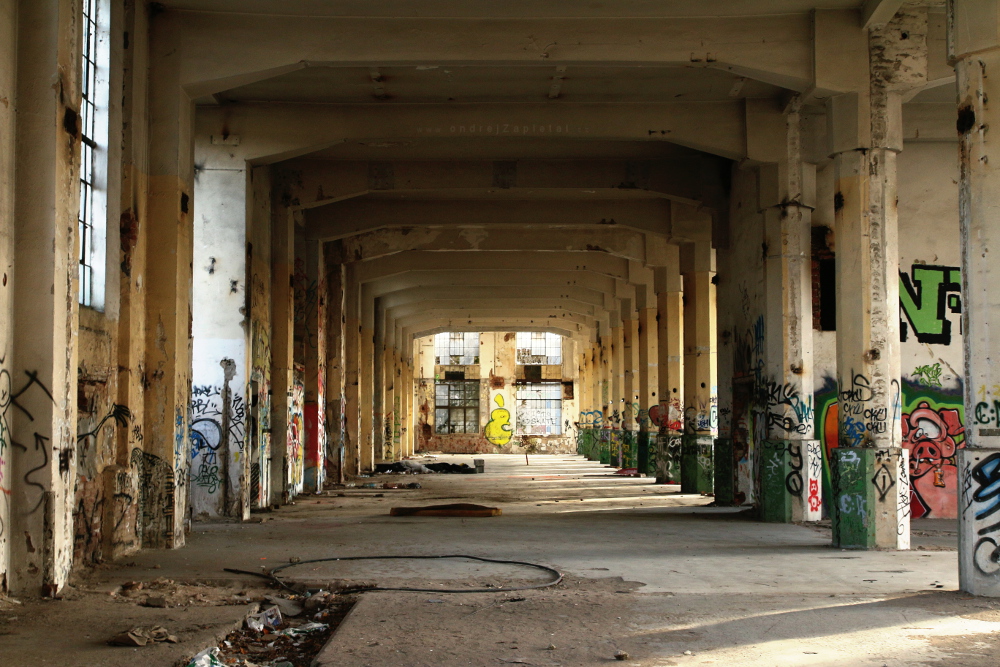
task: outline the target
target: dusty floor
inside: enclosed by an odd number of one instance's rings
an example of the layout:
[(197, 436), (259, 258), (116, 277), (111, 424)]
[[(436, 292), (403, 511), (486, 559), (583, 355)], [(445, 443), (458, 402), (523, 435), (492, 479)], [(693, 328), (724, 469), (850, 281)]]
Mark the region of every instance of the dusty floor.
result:
[[(830, 548), (828, 528), (757, 523), (736, 510), (706, 507), (710, 499), (680, 494), (678, 486), (655, 486), (649, 480), (613, 477), (607, 468), (569, 456), (532, 456), (528, 467), (521, 456), (486, 456), (486, 475), (382, 476), (357, 482), (420, 481), (422, 490), (347, 489), (321, 497), (305, 497), (252, 523), (197, 524), (184, 550), (141, 552), (123, 566), (101, 567), (57, 601), (26, 601), (12, 610), (0, 610), (0, 664), (29, 665), (167, 665), (206, 646), (240, 620), (258, 583), (253, 577), (224, 573), (223, 566), (254, 571), (288, 562), (335, 556), (465, 554), (548, 564), (567, 574), (564, 584), (546, 589), (467, 594), (366, 592), (319, 659), (319, 665), (596, 665), (613, 663), (616, 651), (627, 652), (632, 665), (995, 665), (1000, 647), (1000, 602), (957, 593), (955, 522), (914, 523), (914, 550), (907, 552), (846, 552)], [(285, 571), (287, 577), (318, 582), (350, 580), (433, 589), (514, 585), (542, 581), (547, 575), (515, 567), (454, 560), (303, 563)], [(148, 608), (108, 595), (127, 580), (151, 582), (159, 578), (179, 582), (210, 582), (200, 602), (189, 587), (184, 607)], [(388, 516), (389, 507), (464, 501), (501, 507), (502, 517), (473, 519)], [(133, 649), (106, 647), (105, 638), (136, 623), (161, 624), (177, 634), (182, 643)], [(471, 457), (439, 457), (443, 460), (471, 463)], [(228, 606), (196, 606), (226, 601)]]

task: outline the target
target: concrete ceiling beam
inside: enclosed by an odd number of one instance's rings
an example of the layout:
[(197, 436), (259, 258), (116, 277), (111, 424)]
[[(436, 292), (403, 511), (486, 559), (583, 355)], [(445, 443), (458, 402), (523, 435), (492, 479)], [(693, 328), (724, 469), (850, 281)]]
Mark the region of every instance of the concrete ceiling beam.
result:
[[(696, 152), (678, 149), (674, 155), (661, 160), (558, 160), (530, 159), (507, 162), (488, 160), (395, 160), (378, 163), (324, 159), (299, 159), (283, 163), (276, 178), (283, 186), (282, 198), (297, 202), (292, 208), (310, 208), (376, 193), (383, 189), (415, 196), (432, 191), (452, 194), (477, 193), (503, 195), (515, 198), (521, 193), (576, 191), (648, 192), (696, 206), (701, 202), (703, 184), (691, 162), (712, 157)], [(378, 179), (378, 170), (391, 172), (391, 179)], [(508, 171), (499, 174), (501, 167)]]
[(364, 140), (388, 143), (413, 140), (475, 137), (483, 139), (483, 152), (488, 155), (490, 139), (534, 137), (558, 140), (601, 140), (664, 141), (730, 159), (743, 159), (745, 148), (745, 124), (743, 100), (622, 104), (613, 103), (425, 104), (366, 104), (332, 105), (247, 103), (217, 107), (199, 107), (196, 118), (196, 135), (203, 137), (220, 136), (239, 137), (239, 144), (219, 151), (212, 166), (225, 168), (227, 162), (269, 164), (300, 157), (346, 141)]
[(173, 57), (179, 61), (180, 81), (193, 99), (234, 88), (255, 74), (303, 62), (311, 66), (496, 66), (539, 65), (543, 66), (622, 65), (704, 67), (721, 69), (795, 90), (805, 90), (811, 82), (810, 51), (813, 26), (808, 13), (761, 16), (686, 18), (580, 18), (569, 21), (562, 18), (524, 18), (514, 19), (334, 17), (169, 12), (156, 18), (163, 32), (180, 35)]
[(588, 272), (567, 274), (559, 271), (527, 271), (515, 268), (468, 271), (413, 271), (409, 273), (371, 281), (368, 283), (371, 296), (378, 297), (405, 289), (462, 286), (495, 288), (502, 286), (506, 289), (525, 287), (560, 288), (576, 287), (599, 293), (615, 293), (617, 280), (608, 277)]
[(401, 304), (424, 300), (459, 299), (474, 299), (501, 302), (505, 305), (515, 300), (528, 298), (535, 299), (557, 299), (561, 301), (600, 307), (604, 305), (603, 293), (580, 287), (559, 287), (525, 286), (515, 291), (508, 290), (505, 285), (503, 289), (496, 285), (484, 286), (414, 287), (396, 291), (376, 297), (380, 306), (387, 309)]
[(408, 251), (432, 251), (441, 253), (441, 262), (448, 262), (451, 254), (462, 253), (527, 251), (544, 254), (549, 252), (580, 253), (598, 252), (641, 262), (645, 262), (645, 234), (608, 225), (583, 231), (563, 228), (549, 229), (527, 228), (514, 225), (505, 225), (498, 229), (494, 227), (470, 226), (461, 228), (420, 226), (378, 230), (341, 239), (342, 261), (364, 261)]

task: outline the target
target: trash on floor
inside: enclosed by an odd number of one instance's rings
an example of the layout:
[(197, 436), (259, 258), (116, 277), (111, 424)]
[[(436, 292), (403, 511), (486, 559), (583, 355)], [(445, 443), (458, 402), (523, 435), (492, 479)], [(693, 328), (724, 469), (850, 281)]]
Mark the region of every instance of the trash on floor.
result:
[(273, 606), (258, 613), (249, 615), (246, 619), (246, 626), (250, 629), (258, 632), (262, 632), (267, 628), (274, 629), (279, 627), (283, 621), (280, 610), (277, 606)]
[(109, 639), (107, 643), (113, 646), (122, 646), (139, 647), (154, 643), (160, 642), (177, 643), (179, 638), (169, 633), (167, 629), (161, 626), (155, 626), (143, 627), (139, 626), (118, 634)]
[(420, 507), (394, 507), (390, 509), (390, 516), (425, 516), (448, 517), (492, 517), (502, 515), (502, 510), (498, 508), (466, 503), (456, 503), (458, 504), (439, 505)]

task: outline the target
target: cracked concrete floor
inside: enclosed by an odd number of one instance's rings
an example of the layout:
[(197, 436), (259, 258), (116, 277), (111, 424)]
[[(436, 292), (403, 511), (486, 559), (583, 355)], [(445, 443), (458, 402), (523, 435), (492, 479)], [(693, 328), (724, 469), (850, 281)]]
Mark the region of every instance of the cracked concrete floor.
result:
[[(958, 594), (954, 522), (914, 522), (916, 549), (906, 552), (847, 552), (830, 548), (827, 528), (758, 523), (737, 510), (706, 507), (710, 499), (680, 494), (677, 486), (656, 486), (646, 479), (613, 477), (610, 469), (574, 456), (532, 456), (528, 467), (521, 456), (487, 455), (485, 475), (382, 476), (357, 482), (420, 481), (422, 490), (351, 489), (298, 499), (295, 505), (255, 517), (260, 523), (196, 523), (186, 549), (137, 553), (128, 569), (102, 568), (91, 573), (87, 584), (96, 588), (129, 579), (217, 580), (239, 586), (241, 577), (222, 572), (223, 567), (255, 570), (287, 562), (339, 556), (459, 553), (548, 564), (568, 575), (558, 587), (518, 592), (467, 594), (379, 592), (365, 594), (319, 660), (320, 665), (593, 665), (611, 663), (616, 650), (629, 653), (628, 664), (647, 666), (713, 664), (766, 665), (994, 665), (1000, 642), (1000, 602)], [(381, 584), (438, 588), (537, 581), (546, 575), (467, 561), (375, 561), (307, 564), (286, 570), (288, 576), (312, 580), (359, 579)], [(474, 519), (387, 516), (390, 506), (473, 502), (501, 507), (502, 517)], [(440, 460), (471, 463), (472, 456), (441, 456)], [(0, 635), (0, 663), (10, 664)]]

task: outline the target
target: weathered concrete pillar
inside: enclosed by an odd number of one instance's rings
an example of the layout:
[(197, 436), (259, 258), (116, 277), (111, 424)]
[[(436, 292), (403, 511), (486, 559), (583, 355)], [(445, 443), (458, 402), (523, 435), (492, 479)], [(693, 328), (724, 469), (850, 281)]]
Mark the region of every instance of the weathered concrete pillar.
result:
[(327, 430), (325, 422), (326, 416), (327, 317), (326, 312), (328, 297), (323, 242), (308, 240), (305, 247), (304, 335), (305, 397), (304, 415), (305, 429), (305, 477), (304, 491), (311, 493), (322, 492), (326, 472)]
[[(75, 3), (63, 1), (46, 3), (18, 2), (20, 22), (16, 40), (17, 85), (16, 89), (17, 135), (0, 138), (0, 147), (13, 151), (3, 155), (4, 167), (15, 167), (0, 178), (15, 188), (13, 211), (0, 202), (3, 217), (3, 250), (13, 241), (15, 272), (11, 270), (10, 255), (5, 251), (4, 275), (10, 280), (12, 295), (4, 289), (4, 307), (13, 300), (13, 322), (5, 320), (5, 337), (12, 342), (14, 355), (2, 361), (7, 383), (3, 425), (9, 429), (0, 448), (9, 469), (0, 464), (2, 506), (10, 502), (10, 521), (6, 529), (11, 561), (7, 576), (9, 590), (20, 593), (54, 595), (65, 585), (73, 559), (73, 513), (76, 475), (77, 345), (74, 330), (77, 320), (77, 262), (75, 234), (79, 200), (76, 162), (79, 151), (78, 128), (66, 126), (66, 117), (75, 122), (79, 96), (76, 53), (79, 10)], [(2, 76), (12, 85), (13, 59)], [(10, 95), (8, 106), (13, 114), (16, 96)], [(4, 32), (12, 39), (14, 27), (11, 23)], [(13, 166), (6, 161), (13, 153)], [(14, 172), (19, 178), (7, 181)]]
[(372, 464), (384, 462), (387, 444), (385, 440), (385, 413), (389, 408), (385, 401), (386, 397), (386, 371), (385, 358), (387, 341), (386, 326), (386, 313), (376, 297), (373, 306), (373, 337), (371, 361), (372, 372), (370, 389), (371, 393), (372, 445)]
[(655, 434), (649, 414), (653, 407), (658, 405), (659, 380), (657, 308), (655, 293), (640, 290), (638, 296), (638, 367), (639, 371), (637, 397), (640, 408), (637, 417), (639, 427), (637, 463), (640, 472), (649, 475), (655, 475), (655, 454), (650, 458), (651, 448), (655, 448)]
[(359, 433), (359, 462), (362, 472), (373, 471), (375, 448), (374, 432), (375, 422), (375, 407), (374, 403), (375, 393), (374, 381), (375, 369), (375, 307), (374, 300), (366, 295), (366, 286), (362, 285), (360, 291), (360, 308), (361, 316), (359, 336), (358, 375), (358, 395), (360, 420)]
[(991, 127), (1000, 127), (1000, 85), (996, 86), (1000, 69), (1000, 26), (998, 22), (999, 3), (956, 0), (949, 4), (951, 58), (955, 60), (958, 84), (958, 129), (960, 137), (960, 215), (962, 251), (964, 359), (966, 371), (964, 404), (967, 424), (965, 448), (957, 451), (961, 496), (959, 500), (959, 576), (961, 589), (975, 595), (1000, 597), (1000, 445), (1000, 369), (996, 368), (1000, 353), (1000, 338), (992, 335), (994, 319), (1000, 320), (1000, 299), (992, 251), (1000, 244), (1000, 222), (996, 215), (996, 204), (1000, 199), (1000, 155), (991, 151)]
[(194, 106), (181, 86), (174, 24), (154, 22), (151, 34), (149, 86), (150, 168), (146, 227), (148, 252), (145, 283), (147, 291), (145, 372), (148, 383), (144, 396), (145, 423), (144, 452), (159, 460), (145, 459), (142, 466), (160, 471), (139, 494), (151, 506), (139, 508), (143, 519), (142, 546), (178, 548), (184, 544), (184, 521), (187, 514), (186, 489), (178, 490), (178, 481), (186, 482), (189, 440), (188, 415), (192, 361), (191, 354), (192, 233), (194, 216), (192, 135)]
[(775, 143), (785, 148), (781, 161), (760, 167), (760, 206), (764, 213), (766, 254), (765, 259), (766, 314), (765, 375), (754, 389), (754, 400), (767, 411), (767, 439), (763, 444), (760, 462), (761, 476), (759, 505), (761, 518), (766, 521), (816, 521), (822, 518), (822, 456), (819, 442), (814, 439), (811, 246), (811, 212), (815, 205), (815, 169), (802, 160), (800, 102), (795, 96), (785, 109), (783, 126), (779, 125)]
[(611, 381), (610, 404), (610, 414), (608, 418), (610, 422), (609, 463), (614, 467), (622, 467), (622, 452), (623, 437), (622, 432), (625, 403), (625, 372), (624, 329), (621, 311), (615, 311), (612, 315), (611, 338), (611, 356), (609, 368)]
[(612, 385), (613, 368), (612, 355), (612, 336), (610, 327), (606, 330), (602, 328), (599, 340), (599, 358), (600, 366), (599, 393), (601, 409), (601, 420), (598, 438), (598, 461), (603, 464), (611, 464), (611, 431), (613, 411), (614, 407)]
[(650, 418), (657, 431), (656, 440), (656, 483), (679, 483), (681, 471), (681, 443), (683, 428), (684, 380), (684, 300), (683, 281), (680, 272), (680, 248), (674, 244), (666, 247), (668, 258), (668, 266), (654, 269), (657, 310), (657, 349), (659, 369), (657, 406), (650, 408)]
[[(906, 451), (901, 449), (901, 413), (898, 251), (896, 197), (896, 155), (902, 148), (901, 93), (926, 79), (926, 13), (905, 7), (889, 25), (869, 31), (867, 56), (856, 70), (869, 73), (861, 92), (833, 97), (829, 103), (830, 137), (836, 177), (837, 313), (837, 339), (839, 446), (831, 472), (833, 484), (832, 520), (834, 545), (852, 548), (909, 548), (909, 483)], [(851, 448), (866, 448), (875, 452), (842, 451)]]
[(621, 435), (622, 467), (637, 467), (637, 434), (639, 426), (639, 412), (641, 408), (639, 400), (639, 347), (638, 343), (639, 327), (638, 315), (630, 302), (623, 311), (623, 360), (624, 366), (622, 430)]
[(360, 287), (357, 281), (355, 264), (347, 264), (346, 269), (345, 310), (345, 352), (344, 356), (345, 374), (345, 397), (343, 410), (345, 414), (345, 475), (358, 475), (361, 471), (360, 423), (359, 382), (359, 371), (360, 367), (359, 356), (361, 351), (360, 336), (361, 332), (360, 313)]
[(343, 483), (345, 447), (345, 358), (345, 294), (344, 285), (346, 277), (345, 265), (337, 261), (338, 254), (331, 243), (324, 248), (325, 274), (327, 286), (326, 321), (326, 414), (325, 418), (327, 451), (325, 458), (327, 466), (327, 478), (335, 483)]
[(272, 217), (271, 240), (271, 258), (270, 331), (265, 327), (251, 324), (250, 339), (252, 348), (259, 349), (258, 355), (262, 363), (269, 350), (271, 367), (270, 380), (270, 411), (261, 406), (258, 412), (261, 418), (267, 417), (270, 437), (270, 452), (267, 485), (270, 505), (288, 502), (287, 472), (289, 443), (288, 418), (291, 411), (291, 397), (294, 380), (294, 331), (295, 303), (293, 286), (295, 254), (295, 213), (281, 206), (280, 197), (275, 197), (275, 213)]
[(681, 475), (682, 491), (686, 493), (711, 493), (714, 487), (713, 453), (715, 436), (717, 432), (716, 338), (715, 254), (709, 243), (689, 243), (681, 247), (681, 267), (684, 283), (684, 372), (685, 396)]

